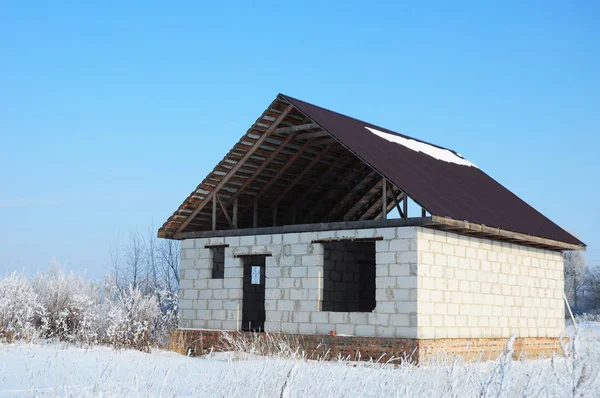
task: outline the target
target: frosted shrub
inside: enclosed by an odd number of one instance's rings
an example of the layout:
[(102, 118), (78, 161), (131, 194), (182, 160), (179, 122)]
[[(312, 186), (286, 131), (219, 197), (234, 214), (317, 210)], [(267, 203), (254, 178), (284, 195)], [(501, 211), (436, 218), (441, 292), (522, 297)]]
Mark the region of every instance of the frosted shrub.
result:
[(46, 337), (59, 339), (65, 341), (89, 344), (97, 343), (99, 338), (99, 321), (101, 317), (100, 308), (100, 290), (98, 284), (91, 281), (87, 281), (73, 273), (66, 274), (58, 268), (52, 268), (48, 274), (38, 274), (34, 279), (33, 285), (37, 292), (43, 307), (38, 323), (38, 328)]
[(158, 345), (164, 347), (168, 346), (169, 342), (169, 333), (172, 329), (176, 329), (178, 326), (178, 295), (167, 291), (158, 292), (157, 294), (160, 310), (160, 315), (154, 319), (154, 322), (151, 335), (151, 340), (155, 342)]
[(15, 272), (8, 277), (0, 279), (0, 338), (7, 339), (11, 341), (15, 339), (24, 339), (29, 340), (37, 336), (35, 325), (36, 320), (43, 311), (37, 294), (26, 278), (26, 277)]
[(579, 323), (587, 322), (600, 323), (600, 314), (596, 313), (592, 314), (593, 313), (586, 313), (584, 314), (580, 314), (575, 316), (576, 322)]
[(114, 282), (109, 279), (103, 284), (98, 282), (86, 280), (80, 275), (73, 273), (66, 273), (57, 267), (53, 267), (49, 272), (37, 274), (30, 282), (24, 275), (15, 273), (0, 280), (0, 339), (11, 341), (23, 339), (28, 341), (39, 338), (54, 339), (71, 343), (87, 345), (100, 344), (111, 344), (118, 348), (129, 347), (148, 351), (151, 344), (162, 346), (167, 344), (169, 330), (177, 326), (177, 295), (167, 291), (163, 292), (150, 291), (145, 295), (138, 289), (130, 287), (120, 293)]
[(120, 294), (114, 303), (109, 303), (108, 307), (106, 327), (106, 341), (116, 347), (133, 347), (140, 350), (149, 350), (151, 341), (151, 332), (156, 319), (162, 316), (157, 300), (155, 296), (144, 296), (139, 289), (135, 289), (131, 286)]

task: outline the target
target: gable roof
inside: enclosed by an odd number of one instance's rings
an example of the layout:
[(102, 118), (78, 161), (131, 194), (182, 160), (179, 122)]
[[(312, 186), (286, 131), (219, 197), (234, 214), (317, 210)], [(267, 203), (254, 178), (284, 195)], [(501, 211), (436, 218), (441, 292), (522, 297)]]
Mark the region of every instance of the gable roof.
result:
[[(350, 159), (358, 158), (368, 170), (376, 171), (371, 181), (352, 176), (347, 178), (353, 185), (365, 183), (364, 196), (351, 199), (345, 209), (356, 207), (364, 210), (347, 213), (326, 212), (335, 218), (317, 219), (305, 218), (306, 222), (378, 219), (384, 202), (374, 205), (381, 197), (377, 197), (376, 179), (383, 177), (400, 191), (390, 194), (398, 200), (403, 192), (434, 216), (438, 216), (584, 247), (584, 243), (561, 228), (457, 153), (308, 103), (281, 93), (242, 139), (159, 231), (159, 236), (173, 237), (176, 232), (211, 229), (205, 215), (203, 222), (193, 223), (195, 217), (202, 217), (197, 205), (206, 204), (212, 189), (223, 190), (226, 199), (239, 198), (245, 189), (255, 196), (240, 205), (262, 201), (267, 203), (274, 198), (287, 210), (286, 205), (295, 206), (294, 195), (303, 195), (310, 182), (321, 184), (314, 192), (330, 190), (346, 168), (357, 167)], [(269, 133), (277, 142), (270, 143), (270, 150), (262, 153), (262, 160), (274, 164), (270, 174), (265, 171), (268, 167), (254, 164), (245, 176), (228, 189), (221, 181), (230, 177), (241, 177), (241, 164), (236, 171), (237, 162), (251, 163), (251, 157), (244, 156), (258, 143), (257, 150), (265, 149)], [(283, 178), (275, 175), (277, 168), (289, 167), (287, 184), (298, 185), (298, 193), (285, 187), (286, 181), (277, 189), (272, 179)], [(294, 156), (294, 150), (312, 149), (314, 154), (294, 157), (300, 167), (286, 166), (286, 158), (281, 158), (277, 167), (275, 161), (287, 151), (287, 162)], [(312, 143), (290, 140), (284, 144), (284, 132), (290, 134), (303, 128), (305, 138), (312, 132)], [(346, 196), (329, 194), (331, 201), (319, 205), (332, 207)], [(259, 189), (269, 184), (268, 188), (275, 191), (272, 198)], [(278, 144), (284, 146), (276, 156), (271, 156)], [(326, 170), (334, 176), (329, 181), (322, 175)], [(320, 168), (316, 166), (317, 155), (325, 164)], [(301, 174), (305, 179), (313, 178), (306, 183), (295, 177)], [(364, 176), (366, 171), (355, 170), (357, 176)], [(346, 155), (349, 160), (347, 167), (341, 161)], [(220, 203), (219, 212), (227, 207)], [(259, 182), (262, 177), (269, 182)]]

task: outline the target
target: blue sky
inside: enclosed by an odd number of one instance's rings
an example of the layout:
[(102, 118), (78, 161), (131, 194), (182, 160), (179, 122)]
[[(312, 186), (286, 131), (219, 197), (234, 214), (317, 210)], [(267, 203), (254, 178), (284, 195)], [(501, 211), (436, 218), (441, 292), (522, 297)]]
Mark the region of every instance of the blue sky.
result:
[(600, 171), (600, 7), (597, 2), (442, 2), (380, 3), (377, 7), (364, 2), (177, 2), (54, 2), (0, 1), (0, 271), (45, 269), (52, 257), (72, 269), (87, 269), (90, 276), (101, 277), (108, 261), (109, 244), (133, 230), (146, 231), (152, 223), (156, 230), (256, 119), (279, 91), (405, 134), (457, 150), (519, 196), (588, 244), (587, 259), (600, 265), (599, 215)]

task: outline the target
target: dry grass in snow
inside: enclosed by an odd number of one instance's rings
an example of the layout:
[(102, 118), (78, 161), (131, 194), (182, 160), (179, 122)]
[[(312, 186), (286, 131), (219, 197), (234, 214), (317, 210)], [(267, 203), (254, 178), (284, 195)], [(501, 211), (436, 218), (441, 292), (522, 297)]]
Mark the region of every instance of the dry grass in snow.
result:
[(39, 344), (0, 344), (0, 396), (191, 396), (214, 397), (293, 397), (313, 396), (326, 397), (506, 397), (573, 397), (596, 396), (600, 388), (598, 373), (600, 369), (600, 328), (597, 323), (589, 322), (581, 326), (579, 337), (575, 340), (576, 352), (565, 357), (512, 362), (507, 354), (497, 360), (479, 363), (465, 363), (460, 360), (445, 359), (433, 365), (419, 367), (408, 364), (398, 366), (340, 361), (326, 362), (291, 359), (284, 356), (267, 358), (241, 352), (229, 353), (215, 353), (203, 358), (192, 358), (165, 351), (155, 351), (148, 353), (97, 346), (85, 349), (57, 343)]

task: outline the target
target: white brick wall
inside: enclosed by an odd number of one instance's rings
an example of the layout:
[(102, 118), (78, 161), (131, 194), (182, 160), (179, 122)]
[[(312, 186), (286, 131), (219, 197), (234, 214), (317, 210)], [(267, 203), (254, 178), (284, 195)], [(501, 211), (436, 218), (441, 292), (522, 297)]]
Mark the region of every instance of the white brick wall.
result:
[(423, 228), (417, 229), (418, 285), (418, 338), (446, 338), (509, 337), (515, 333), (522, 337), (557, 337), (564, 331), (563, 280), (563, 262), (561, 253), (523, 246)]
[[(233, 255), (256, 253), (272, 254), (266, 260), (265, 304), (266, 314), (265, 330), (272, 332), (280, 331), (305, 334), (327, 334), (331, 331), (346, 335), (418, 338), (445, 338), (508, 337), (515, 333), (522, 337), (556, 337), (564, 330), (563, 285), (563, 261), (560, 253), (460, 235), (418, 227), (329, 231), (186, 240), (182, 242), (180, 295), (181, 327), (229, 330), (239, 330), (241, 325), (243, 294), (243, 261)], [(376, 244), (376, 307), (372, 313), (322, 312), (324, 245), (309, 243), (317, 239), (344, 238), (369, 238), (382, 237)], [(229, 244), (225, 251), (225, 279), (211, 279), (212, 255), (206, 244)]]
[[(416, 317), (417, 304), (416, 247), (417, 230), (412, 227), (331, 231), (235, 237), (186, 240), (182, 242), (182, 266), (180, 292), (181, 323), (181, 327), (239, 330), (241, 325), (243, 269), (242, 260), (232, 256), (250, 253), (272, 254), (266, 260), (265, 304), (266, 318), (265, 329), (270, 332), (283, 331), (291, 333), (328, 333), (333, 330), (338, 334), (413, 338), (417, 336)], [(376, 241), (376, 309), (371, 313), (320, 312), (323, 293), (324, 244), (310, 242), (319, 239), (342, 238), (371, 238), (383, 236), (384, 240)], [(230, 244), (225, 250), (225, 280), (211, 279), (212, 258), (210, 250), (203, 247), (208, 244)]]

